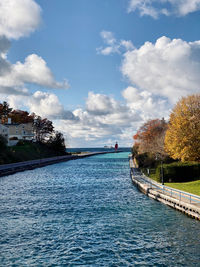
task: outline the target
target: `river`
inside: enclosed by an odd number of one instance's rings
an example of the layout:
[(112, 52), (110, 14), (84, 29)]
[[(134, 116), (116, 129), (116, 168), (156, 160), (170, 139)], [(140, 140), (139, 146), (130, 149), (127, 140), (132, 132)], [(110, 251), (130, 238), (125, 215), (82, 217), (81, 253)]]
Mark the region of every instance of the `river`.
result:
[(200, 222), (187, 217), (183, 214), (151, 199), (136, 190), (131, 181), (129, 173), (128, 152), (123, 153), (100, 155), (82, 159), (69, 161), (29, 171), (14, 174), (0, 179), (0, 241), (0, 266), (114, 266), (200, 266)]

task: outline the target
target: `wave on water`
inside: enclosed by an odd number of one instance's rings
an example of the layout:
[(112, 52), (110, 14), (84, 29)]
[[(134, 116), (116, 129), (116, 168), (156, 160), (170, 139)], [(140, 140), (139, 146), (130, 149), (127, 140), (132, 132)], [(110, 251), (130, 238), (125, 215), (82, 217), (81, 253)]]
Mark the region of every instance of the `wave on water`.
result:
[[(76, 152), (102, 152), (109, 151), (111, 152), (115, 150), (114, 148), (102, 147), (93, 148), (95, 147), (91, 148), (67, 148), (67, 152), (73, 152), (71, 153)], [(131, 152), (131, 148), (129, 147), (119, 147), (118, 150), (125, 152)]]

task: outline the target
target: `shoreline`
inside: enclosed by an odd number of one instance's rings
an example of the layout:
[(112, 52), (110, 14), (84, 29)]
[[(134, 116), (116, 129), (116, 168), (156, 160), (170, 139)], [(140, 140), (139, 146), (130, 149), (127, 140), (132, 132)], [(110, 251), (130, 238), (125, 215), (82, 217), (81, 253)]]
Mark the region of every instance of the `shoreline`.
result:
[(20, 162), (15, 163), (5, 164), (0, 165), (0, 177), (6, 176), (9, 175), (28, 170), (30, 170), (46, 166), (54, 164), (71, 160), (74, 160), (92, 156), (103, 154), (116, 153), (124, 152), (120, 150), (118, 151), (109, 151), (97, 152), (85, 153), (74, 155), (70, 155), (53, 157), (40, 159), (26, 161)]
[[(190, 217), (195, 219), (200, 220), (200, 197), (195, 195), (190, 194), (186, 192), (179, 190), (175, 190), (171, 188), (161, 185), (154, 181), (141, 174), (139, 174), (138, 170), (139, 169), (135, 167), (133, 162), (132, 157), (129, 158), (130, 172), (131, 178), (133, 183), (137, 188), (141, 192), (149, 197), (162, 203), (185, 214)], [(196, 202), (195, 200), (196, 197)]]

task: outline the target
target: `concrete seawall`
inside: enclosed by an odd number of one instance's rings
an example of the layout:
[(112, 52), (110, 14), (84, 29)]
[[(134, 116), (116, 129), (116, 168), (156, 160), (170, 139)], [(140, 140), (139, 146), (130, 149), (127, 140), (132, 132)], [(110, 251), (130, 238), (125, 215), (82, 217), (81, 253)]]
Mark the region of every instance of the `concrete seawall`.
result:
[[(200, 220), (200, 201), (195, 201), (195, 197), (193, 194), (192, 197), (194, 196), (194, 199), (190, 197), (189, 201), (187, 197), (185, 200), (184, 199), (180, 199), (179, 197), (175, 195), (171, 195), (166, 191), (159, 189), (160, 184), (158, 184), (158, 187), (153, 187), (152, 184), (148, 178), (145, 179), (139, 171), (138, 168), (135, 168), (132, 158), (130, 158), (131, 177), (132, 181), (138, 189), (140, 191), (145, 194), (149, 197), (169, 206), (177, 210), (182, 212), (190, 217)], [(184, 193), (182, 190), (183, 195), (187, 193)], [(156, 181), (152, 183), (156, 184)]]
[(119, 153), (123, 151), (118, 150), (120, 151), (115, 152), (115, 151), (95, 152), (87, 153), (83, 154), (71, 155), (61, 156), (48, 158), (33, 160), (15, 163), (0, 165), (0, 177), (8, 175), (27, 170), (31, 170), (37, 168), (43, 167), (49, 165), (66, 161), (70, 160), (74, 160), (92, 156), (103, 154), (114, 153)]

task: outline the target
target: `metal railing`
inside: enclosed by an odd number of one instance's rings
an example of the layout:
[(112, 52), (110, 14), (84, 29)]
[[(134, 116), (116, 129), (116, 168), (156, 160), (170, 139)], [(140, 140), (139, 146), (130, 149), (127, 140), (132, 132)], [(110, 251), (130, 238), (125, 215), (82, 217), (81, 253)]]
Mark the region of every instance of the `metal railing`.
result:
[(168, 196), (173, 197), (181, 201), (183, 201), (192, 204), (200, 204), (200, 196), (199, 196), (189, 193), (176, 189), (160, 184), (155, 181), (154, 181), (143, 174), (135, 168), (134, 163), (130, 164), (131, 170), (131, 172), (137, 180), (143, 183), (148, 185), (150, 189), (155, 189), (160, 192)]

